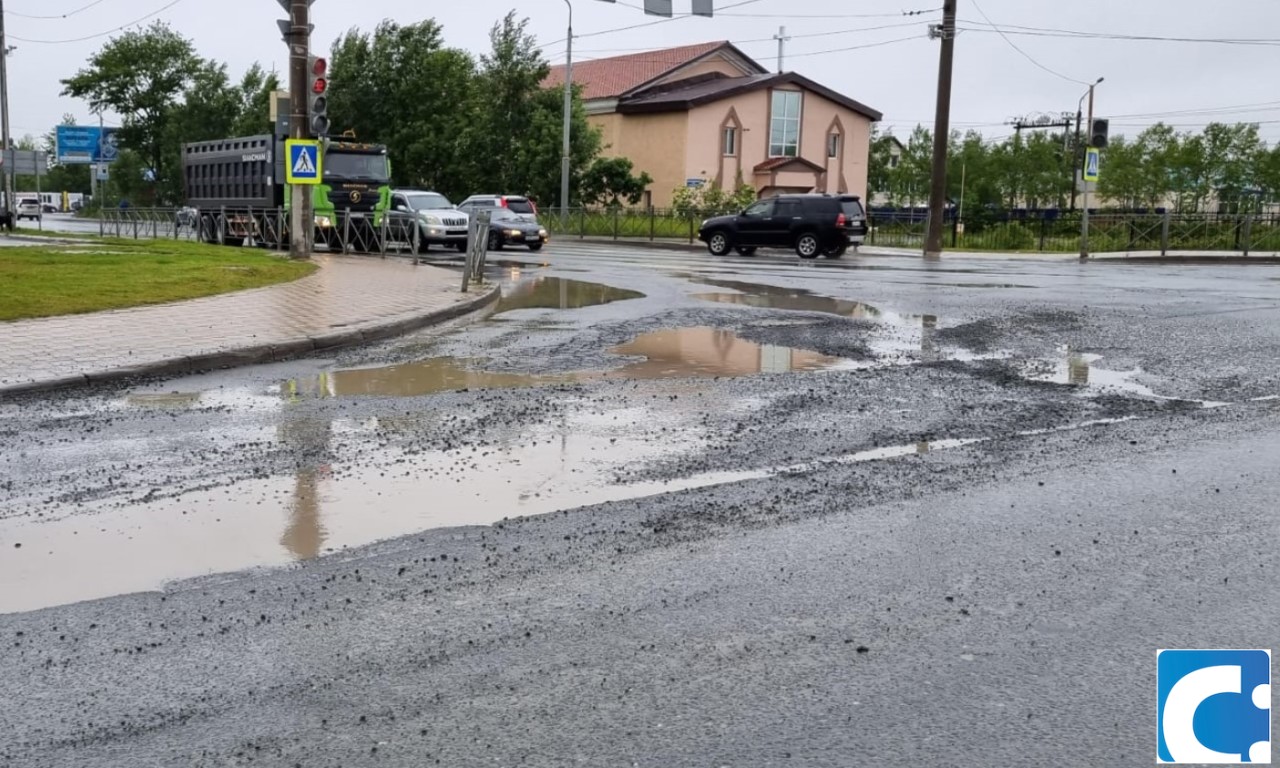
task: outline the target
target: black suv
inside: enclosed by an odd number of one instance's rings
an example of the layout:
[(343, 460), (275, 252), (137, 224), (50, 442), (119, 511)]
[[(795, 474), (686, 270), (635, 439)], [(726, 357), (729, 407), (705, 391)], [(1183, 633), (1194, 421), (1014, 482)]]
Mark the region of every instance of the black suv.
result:
[(840, 258), (850, 246), (856, 247), (862, 243), (867, 232), (865, 213), (859, 197), (851, 195), (795, 194), (760, 200), (737, 215), (716, 217), (703, 222), (698, 237), (707, 244), (711, 254), (722, 257), (732, 249), (745, 256), (753, 254), (758, 247), (775, 247), (794, 248), (801, 258), (810, 259), (823, 255), (829, 258)]

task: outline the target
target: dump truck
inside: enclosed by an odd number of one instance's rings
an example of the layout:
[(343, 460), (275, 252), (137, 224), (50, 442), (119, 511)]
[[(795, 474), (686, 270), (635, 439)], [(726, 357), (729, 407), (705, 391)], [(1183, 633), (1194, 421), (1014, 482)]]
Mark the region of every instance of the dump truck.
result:
[[(286, 248), (289, 238), (290, 187), (285, 183), (285, 138), (280, 136), (260, 135), (189, 143), (182, 145), (184, 187), (195, 229), (203, 241), (231, 245), (252, 244)], [(378, 251), (384, 218), (390, 208), (390, 166), (386, 146), (345, 140), (322, 141), (322, 183), (314, 187), (313, 204), (316, 243), (327, 245), (331, 250)]]

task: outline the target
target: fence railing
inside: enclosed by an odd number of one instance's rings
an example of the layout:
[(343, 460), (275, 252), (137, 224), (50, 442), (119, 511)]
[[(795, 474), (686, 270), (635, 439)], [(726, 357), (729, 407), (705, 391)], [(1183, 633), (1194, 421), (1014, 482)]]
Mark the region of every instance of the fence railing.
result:
[[(284, 208), (222, 207), (211, 210), (164, 208), (129, 208), (104, 211), (99, 219), (99, 234), (106, 237), (133, 239), (148, 238), (186, 239), (231, 246), (254, 246), (287, 252), (290, 246), (290, 215)], [(314, 240), (317, 250), (325, 251), (383, 255), (406, 252), (416, 254), (428, 251), (433, 244), (438, 248), (466, 252), (467, 242), (465, 233), (448, 234), (442, 225), (435, 232), (414, 213), (388, 212), (376, 217), (372, 212), (342, 210), (332, 216), (318, 217), (314, 232)]]
[[(1239, 253), (1245, 255), (1280, 255), (1280, 216), (1268, 214), (1095, 213), (1090, 216), (1090, 252), (1152, 252), (1207, 251)], [(164, 208), (134, 208), (104, 211), (99, 224), (100, 234), (113, 237), (190, 239), (229, 245), (253, 245), (288, 251), (289, 223), (285, 209), (223, 208), (212, 211)], [(1079, 213), (984, 211), (960, 221), (947, 217), (943, 244), (952, 249), (1067, 253), (1080, 251), (1081, 222)], [(605, 209), (573, 208), (563, 218), (558, 210), (544, 210), (538, 218), (553, 237), (562, 238), (696, 242), (700, 222), (711, 214), (678, 212), (670, 209)], [(466, 248), (424, 231), (425, 225), (414, 213), (390, 212), (375, 218), (372, 213), (340, 211), (316, 231), (315, 241), (320, 250), (384, 255), (401, 252), (422, 253), (434, 245), (437, 249)], [(927, 224), (921, 215), (897, 215), (873, 211), (868, 220), (867, 246), (922, 248)]]

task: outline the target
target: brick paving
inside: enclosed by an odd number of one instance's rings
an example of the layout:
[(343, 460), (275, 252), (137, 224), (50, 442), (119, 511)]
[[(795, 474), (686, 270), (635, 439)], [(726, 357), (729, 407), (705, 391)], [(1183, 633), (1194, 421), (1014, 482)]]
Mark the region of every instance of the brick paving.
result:
[(263, 361), (402, 332), (467, 311), (488, 288), (461, 293), (461, 273), (405, 261), (322, 255), (313, 256), (320, 268), (310, 276), (289, 283), (192, 300), (120, 310), (0, 323), (0, 392), (112, 378), (130, 374), (192, 370)]

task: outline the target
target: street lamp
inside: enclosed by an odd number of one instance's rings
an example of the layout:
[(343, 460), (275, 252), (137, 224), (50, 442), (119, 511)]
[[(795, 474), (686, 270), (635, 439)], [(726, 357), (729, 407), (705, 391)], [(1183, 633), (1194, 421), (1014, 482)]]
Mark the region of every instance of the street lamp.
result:
[[(1089, 255), (1088, 237), (1089, 233), (1089, 182), (1085, 180), (1082, 173), (1083, 188), (1082, 195), (1082, 224), (1080, 250), (1080, 259), (1087, 259)], [(1087, 93), (1082, 96), (1078, 104), (1077, 116), (1079, 120), (1080, 110), (1085, 98), (1089, 99), (1088, 116), (1088, 125), (1092, 127), (1094, 108), (1094, 93), (1096, 86), (1102, 83), (1106, 78), (1100, 76), (1093, 84), (1089, 85)], [(1077, 132), (1077, 140), (1079, 143), (1079, 126)], [(1087, 148), (1085, 154), (1087, 157)]]

